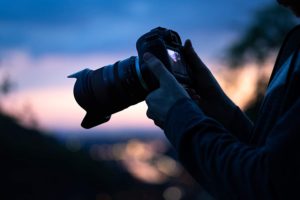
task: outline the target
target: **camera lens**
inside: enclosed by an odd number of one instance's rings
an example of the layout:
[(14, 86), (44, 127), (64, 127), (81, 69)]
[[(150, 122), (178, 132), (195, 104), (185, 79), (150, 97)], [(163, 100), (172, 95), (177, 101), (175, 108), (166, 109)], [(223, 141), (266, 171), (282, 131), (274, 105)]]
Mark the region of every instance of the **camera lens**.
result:
[(179, 82), (185, 86), (190, 84), (190, 80), (181, 55), (182, 44), (179, 35), (174, 31), (160, 27), (157, 27), (139, 38), (136, 43), (136, 48), (138, 53), (138, 57), (133, 56), (125, 60), (119, 61), (112, 65), (105, 66), (96, 70), (86, 69), (68, 77), (77, 79), (74, 88), (74, 95), (77, 102), (87, 113), (82, 122), (82, 127), (86, 128), (90, 128), (106, 122), (110, 119), (111, 115), (139, 102), (143, 101), (148, 94), (159, 87), (159, 82), (145, 63), (137, 58), (142, 58), (145, 53), (149, 52), (155, 55), (175, 77)]
[(133, 57), (117, 62), (112, 65), (105, 66), (96, 70), (92, 70), (86, 69), (68, 77), (77, 78), (74, 88), (74, 96), (79, 105), (87, 111), (87, 113), (82, 123), (83, 128), (90, 128), (105, 122), (109, 120), (111, 114), (115, 113), (144, 100), (147, 94), (147, 86), (142, 76), (142, 70), (139, 64), (138, 57)]

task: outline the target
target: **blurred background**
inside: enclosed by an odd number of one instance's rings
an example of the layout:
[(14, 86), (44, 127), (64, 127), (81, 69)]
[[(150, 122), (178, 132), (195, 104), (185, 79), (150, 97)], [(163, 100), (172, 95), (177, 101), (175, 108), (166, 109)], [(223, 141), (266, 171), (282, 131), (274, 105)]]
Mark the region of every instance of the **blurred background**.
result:
[(162, 132), (146, 116), (146, 104), (142, 102), (112, 116), (111, 121), (90, 130), (81, 129), (80, 124), (85, 112), (78, 106), (73, 97), (73, 89), (74, 79), (66, 79), (67, 76), (85, 68), (96, 69), (137, 54), (134, 43), (141, 35), (158, 26), (169, 28), (178, 32), (183, 40), (191, 39), (198, 54), (212, 71), (226, 92), (254, 121), (278, 51), (286, 33), (299, 22), (289, 11), (278, 6), (275, 0), (254, 0), (250, 1), (232, 0), (223, 1), (219, 0), (203, 1), (156, 0), (150, 1), (140, 0), (114, 1), (94, 0), (77, 1), (65, 0), (56, 1), (50, 0), (0, 0), (0, 119), (1, 151), (6, 161), (1, 167), (1, 173), (6, 187), (1, 189), (1, 195), (7, 195), (13, 199), (54, 199), (163, 199), (168, 200), (191, 199), (212, 199), (188, 174), (178, 162), (175, 153)]

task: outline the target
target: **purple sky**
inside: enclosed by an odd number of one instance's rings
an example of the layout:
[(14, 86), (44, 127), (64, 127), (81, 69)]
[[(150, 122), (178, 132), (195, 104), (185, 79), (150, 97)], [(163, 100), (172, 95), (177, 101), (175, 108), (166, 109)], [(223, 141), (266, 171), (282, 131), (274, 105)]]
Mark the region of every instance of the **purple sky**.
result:
[[(136, 39), (144, 33), (157, 26), (167, 27), (177, 31), (181, 36), (183, 40), (189, 38), (193, 41), (196, 50), (207, 63), (212, 65), (218, 63), (217, 57), (221, 54), (223, 49), (246, 27), (256, 10), (269, 3), (276, 3), (275, 0), (229, 0), (225, 1), (217, 0), (204, 1), (198, 0), (183, 1), (179, 0), (114, 0), (110, 1), (104, 0), (88, 0), (82, 1), (60, 0), (0, 0), (0, 78), (8, 72), (17, 85), (17, 90), (4, 102), (8, 109), (20, 112), (26, 104), (30, 104), (32, 111), (42, 126), (48, 129), (80, 129), (79, 125), (83, 112), (74, 101), (72, 95), (72, 86), (75, 81), (66, 79), (67, 75), (86, 67), (97, 68), (136, 54), (135, 45)], [(134, 127), (139, 123), (143, 127), (154, 127), (151, 121), (146, 121), (145, 113), (145, 105), (140, 105), (115, 117), (115, 121), (105, 126), (106, 128), (127, 126)], [(141, 123), (136, 119), (142, 119)]]

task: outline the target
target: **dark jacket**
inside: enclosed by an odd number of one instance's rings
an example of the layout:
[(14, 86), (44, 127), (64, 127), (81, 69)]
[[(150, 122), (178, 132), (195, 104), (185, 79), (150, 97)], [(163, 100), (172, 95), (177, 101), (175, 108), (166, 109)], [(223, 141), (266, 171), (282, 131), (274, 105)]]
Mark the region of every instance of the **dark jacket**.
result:
[(210, 193), (219, 199), (300, 199), (300, 149), (300, 50), (300, 27), (296, 27), (288, 35), (281, 49), (274, 68), (264, 100), (259, 113), (259, 117), (254, 127), (237, 107), (230, 127), (225, 127), (215, 120), (205, 115), (202, 111), (191, 99), (181, 99), (173, 106), (168, 115), (164, 132), (178, 152), (179, 158), (185, 167), (198, 182)]

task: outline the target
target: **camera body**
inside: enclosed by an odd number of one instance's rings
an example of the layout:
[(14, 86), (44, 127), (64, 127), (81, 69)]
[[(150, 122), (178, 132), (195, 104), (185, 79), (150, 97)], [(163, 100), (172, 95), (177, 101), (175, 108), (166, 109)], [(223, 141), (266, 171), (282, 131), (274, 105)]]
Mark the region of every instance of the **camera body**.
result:
[[(149, 52), (156, 56), (164, 65), (175, 77), (181, 84), (185, 86), (191, 84), (191, 82), (188, 74), (188, 70), (182, 51), (182, 44), (181, 39), (178, 33), (172, 30), (163, 28), (162, 27), (158, 27), (154, 29), (140, 37), (137, 41), (136, 46), (139, 58), (144, 58), (143, 57), (144, 53)], [(148, 70), (147, 67), (143, 68), (143, 60), (141, 59), (140, 64), (143, 77), (150, 90), (156, 89), (159, 86), (155, 79)]]
[(188, 68), (184, 59), (182, 48), (182, 43), (179, 35), (174, 31), (164, 28), (158, 27), (143, 35), (138, 39), (136, 45), (138, 57), (133, 56), (125, 60), (119, 61), (112, 65), (105, 66), (96, 70), (85, 69), (81, 71), (69, 76), (69, 78), (76, 78), (76, 82), (74, 86), (74, 96), (77, 102), (87, 113), (81, 124), (83, 128), (90, 128), (106, 122), (110, 119), (111, 115), (139, 102), (143, 101), (148, 94), (159, 87), (159, 83), (142, 59), (145, 52), (149, 52), (156, 56), (185, 88), (189, 88), (191, 84), (191, 80), (188, 72)]

